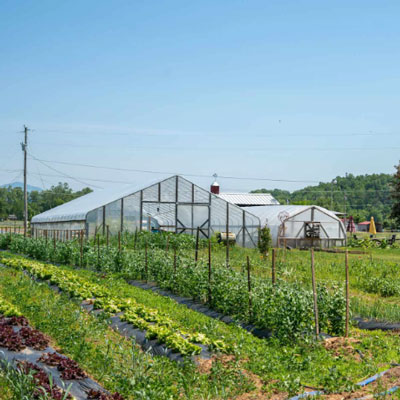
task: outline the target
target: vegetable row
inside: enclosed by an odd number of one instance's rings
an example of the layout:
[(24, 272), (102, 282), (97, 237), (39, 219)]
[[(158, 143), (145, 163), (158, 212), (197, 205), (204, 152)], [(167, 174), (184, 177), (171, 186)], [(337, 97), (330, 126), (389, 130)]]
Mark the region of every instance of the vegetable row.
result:
[(167, 347), (184, 355), (190, 355), (201, 354), (202, 348), (197, 343), (205, 345), (212, 349), (228, 353), (231, 349), (221, 340), (213, 340), (200, 333), (191, 333), (181, 329), (179, 325), (158, 310), (147, 307), (129, 298), (116, 297), (105, 287), (83, 278), (72, 271), (63, 269), (59, 267), (8, 254), (1, 254), (0, 262), (10, 267), (26, 271), (36, 278), (50, 282), (72, 297), (93, 302), (95, 309), (101, 309), (110, 314), (117, 314), (122, 313), (119, 318), (146, 332), (147, 339), (157, 339), (160, 343), (164, 343)]
[[(116, 273), (128, 279), (153, 281), (162, 288), (184, 297), (190, 297), (200, 302), (207, 303), (209, 308), (233, 317), (236, 321), (253, 324), (259, 328), (271, 330), (275, 337), (290, 343), (294, 339), (301, 339), (314, 333), (313, 298), (311, 286), (301, 282), (291, 283), (278, 279), (276, 285), (272, 285), (270, 279), (262, 279), (252, 274), (251, 279), (251, 292), (249, 294), (245, 260), (243, 260), (242, 271), (237, 268), (226, 268), (226, 264), (216, 261), (217, 257), (213, 257), (210, 272), (206, 260), (200, 259), (195, 263), (192, 251), (180, 249), (179, 240), (186, 235), (173, 236), (179, 250), (175, 259), (172, 250), (168, 252), (153, 245), (157, 238), (156, 234), (146, 236), (148, 245), (147, 257), (142, 249), (131, 250), (123, 247), (120, 252), (116, 246), (98, 246), (85, 241), (81, 253), (80, 242), (59, 242), (53, 243), (44, 239), (26, 238), (19, 235), (11, 236), (0, 235), (0, 248), (8, 249), (15, 253), (27, 255), (35, 259), (70, 265), (76, 265), (108, 273)], [(343, 286), (334, 285), (330, 282), (323, 282), (317, 287), (320, 331), (339, 336), (344, 333), (346, 305)]]

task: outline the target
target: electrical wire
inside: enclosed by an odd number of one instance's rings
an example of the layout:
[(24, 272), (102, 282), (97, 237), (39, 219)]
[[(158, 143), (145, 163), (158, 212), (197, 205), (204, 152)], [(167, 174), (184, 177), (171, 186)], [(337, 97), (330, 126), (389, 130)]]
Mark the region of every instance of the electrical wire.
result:
[(83, 184), (87, 186), (92, 187), (103, 189), (102, 187), (94, 185), (89, 184), (77, 178), (71, 176), (48, 165), (44, 162), (43, 161), (38, 159), (32, 155), (30, 154), (31, 157), (45, 166), (50, 169), (62, 175), (79, 183)]
[[(211, 178), (211, 175), (192, 174), (188, 174), (173, 172), (145, 170), (116, 167), (111, 167), (80, 163), (74, 163), (62, 161), (46, 160), (39, 159), (30, 154), (29, 155), (35, 160), (41, 162), (84, 167), (98, 169), (102, 169), (118, 171), (155, 174), (170, 175), (178, 175), (190, 177), (205, 178)], [(266, 178), (244, 177), (218, 175), (218, 178), (225, 179), (239, 180), (260, 181), (285, 182), (308, 183), (321, 183), (321, 181), (305, 180), (294, 180), (280, 179)], [(315, 193), (319, 192), (328, 194), (335, 193), (366, 192), (390, 192), (390, 189), (378, 189), (356, 190), (320, 190), (318, 191), (311, 188), (304, 188), (303, 190), (309, 191)], [(133, 182), (124, 181), (106, 180), (86, 178), (81, 179), (111, 183), (132, 184)]]
[(71, 135), (78, 135), (80, 136), (88, 134), (110, 136), (138, 136), (143, 137), (144, 135), (151, 136), (176, 136), (195, 137), (199, 136), (204, 137), (225, 137), (227, 136), (232, 137), (246, 135), (246, 137), (316, 137), (320, 138), (333, 137), (352, 137), (356, 136), (361, 137), (386, 136), (400, 136), (400, 133), (392, 132), (379, 132), (371, 131), (367, 132), (333, 133), (324, 134), (316, 133), (290, 133), (286, 134), (278, 133), (237, 133), (235, 134), (218, 132), (212, 132), (208, 133), (202, 132), (167, 131), (157, 131), (146, 129), (133, 131), (117, 132), (108, 132), (96, 130), (91, 132), (86, 131), (84, 132), (80, 131), (52, 129), (40, 129), (40, 132), (49, 133), (57, 133)]
[[(45, 160), (37, 158), (30, 153), (27, 153), (35, 160), (41, 162), (68, 165), (86, 167), (90, 168), (111, 170), (118, 171), (134, 172), (143, 173), (155, 174), (170, 175), (179, 175), (188, 177), (207, 178), (211, 178), (211, 175), (192, 174), (188, 174), (173, 172), (162, 171), (146, 170), (125, 168), (115, 167), (111, 167), (88, 164), (78, 163), (74, 163), (61, 161), (49, 160)], [(247, 177), (241, 177), (218, 175), (218, 177), (223, 179), (242, 180), (251, 180), (280, 182), (301, 183), (320, 183), (320, 181), (310, 180), (300, 180), (278, 179), (269, 178)]]

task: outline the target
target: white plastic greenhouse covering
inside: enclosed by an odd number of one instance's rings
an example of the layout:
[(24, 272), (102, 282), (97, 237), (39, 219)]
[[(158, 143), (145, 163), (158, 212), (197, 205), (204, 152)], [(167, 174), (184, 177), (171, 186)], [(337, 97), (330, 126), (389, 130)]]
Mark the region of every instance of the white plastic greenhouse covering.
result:
[(260, 222), (259, 218), (237, 206), (224, 200), (180, 176), (173, 176), (145, 187), (131, 187), (118, 192), (114, 190), (105, 190), (93, 192), (33, 217), (31, 222), (35, 236), (41, 236), (58, 230), (63, 231), (84, 231), (88, 237), (98, 233), (103, 234), (108, 230), (112, 236), (123, 231), (134, 232), (138, 230), (161, 230), (194, 235), (199, 227), (200, 237), (208, 238), (217, 232), (235, 232), (237, 243), (245, 247), (253, 247), (257, 245)]
[(244, 207), (244, 209), (250, 211), (260, 219), (262, 227), (267, 226), (270, 228), (273, 245), (278, 247), (285, 246), (296, 247), (304, 247), (319, 246), (323, 248), (337, 246), (343, 246), (346, 242), (346, 233), (345, 228), (341, 220), (332, 212), (322, 207), (316, 206), (290, 205), (280, 205), (277, 206)]

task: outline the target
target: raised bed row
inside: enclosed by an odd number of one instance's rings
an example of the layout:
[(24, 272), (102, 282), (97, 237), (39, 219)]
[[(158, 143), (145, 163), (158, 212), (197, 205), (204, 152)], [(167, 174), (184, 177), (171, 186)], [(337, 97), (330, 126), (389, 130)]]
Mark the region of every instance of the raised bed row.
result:
[(0, 365), (4, 367), (11, 366), (18, 369), (25, 374), (31, 374), (36, 388), (33, 393), (34, 399), (46, 395), (55, 400), (64, 399), (89, 400), (123, 400), (122, 396), (117, 393), (111, 394), (87, 375), (76, 362), (59, 353), (49, 345), (49, 339), (39, 331), (30, 327), (28, 320), (11, 304), (0, 296)]
[(137, 303), (131, 299), (124, 299), (115, 297), (105, 288), (80, 277), (72, 271), (64, 270), (50, 264), (41, 263), (17, 256), (7, 256), (1, 255), (0, 260), (4, 265), (24, 270), (37, 280), (46, 281), (53, 289), (65, 292), (71, 296), (82, 300), (81, 306), (88, 311), (97, 313), (104, 312), (112, 315), (111, 320), (112, 327), (119, 330), (125, 337), (135, 337), (136, 341), (145, 349), (156, 355), (163, 355), (177, 361), (183, 361), (185, 357), (190, 356), (195, 360), (195, 355), (205, 359), (210, 357), (210, 349), (228, 352), (229, 348), (221, 340), (211, 340), (205, 334), (184, 332), (172, 319), (154, 310)]

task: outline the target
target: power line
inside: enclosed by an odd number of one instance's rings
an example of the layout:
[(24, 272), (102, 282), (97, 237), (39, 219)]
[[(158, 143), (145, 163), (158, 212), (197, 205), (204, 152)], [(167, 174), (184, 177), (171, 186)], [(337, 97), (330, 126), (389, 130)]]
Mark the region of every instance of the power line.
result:
[(140, 129), (133, 131), (115, 132), (95, 131), (90, 132), (86, 131), (77, 131), (60, 129), (41, 129), (41, 132), (56, 133), (71, 135), (78, 135), (80, 136), (88, 134), (110, 136), (139, 136), (143, 139), (143, 135), (154, 136), (162, 136), (166, 137), (171, 136), (176, 136), (195, 137), (199, 136), (204, 137), (224, 137), (228, 136), (231, 137), (240, 136), (244, 134), (248, 137), (316, 137), (320, 138), (333, 137), (348, 137), (350, 138), (356, 136), (366, 137), (381, 136), (400, 136), (400, 133), (394, 132), (374, 132), (376, 131), (362, 132), (336, 133), (320, 134), (322, 133), (289, 133), (285, 134), (279, 133), (257, 133), (239, 132), (235, 133), (211, 132), (169, 131), (162, 131), (147, 129)]
[[(245, 151), (249, 152), (266, 153), (281, 151), (302, 151), (306, 152), (313, 151), (325, 152), (336, 151), (380, 151), (400, 150), (400, 146), (389, 146), (379, 147), (375, 146), (371, 147), (331, 147), (327, 146), (319, 147), (290, 147), (286, 146), (282, 147), (256, 147), (252, 148), (240, 147), (227, 147), (224, 145), (218, 148), (218, 149), (214, 146), (219, 152)], [(170, 152), (175, 151), (200, 151), (198, 150), (210, 151), (210, 147), (204, 147), (188, 145), (184, 147), (172, 146), (146, 145), (133, 145), (124, 143), (123, 147), (133, 147), (137, 149), (161, 150)], [(52, 143), (47, 141), (42, 143), (38, 142), (35, 143), (44, 146), (65, 146), (81, 148), (91, 148), (96, 147), (100, 148), (109, 147), (109, 143), (104, 145), (91, 143), (87, 144), (79, 143)]]
[(43, 161), (38, 159), (31, 154), (29, 155), (35, 160), (39, 162), (48, 168), (64, 176), (77, 182), (85, 185), (88, 186), (102, 189), (102, 187), (94, 185), (91, 185), (77, 178), (73, 177), (58, 170), (48, 165), (44, 162)]
[[(191, 174), (187, 174), (174, 172), (160, 171), (135, 169), (115, 167), (111, 167), (80, 163), (62, 162), (64, 161), (45, 160), (39, 159), (30, 154), (31, 157), (37, 161), (42, 162), (58, 164), (67, 165), (78, 166), (99, 169), (104, 169), (118, 171), (134, 172), (143, 173), (155, 174), (170, 175), (179, 175), (189, 177), (208, 178), (212, 178), (212, 175)], [(269, 178), (247, 177), (241, 177), (218, 175), (218, 177), (223, 179), (242, 180), (255, 180), (264, 181), (300, 183), (320, 183), (320, 181), (310, 180), (299, 180), (277, 179)]]

